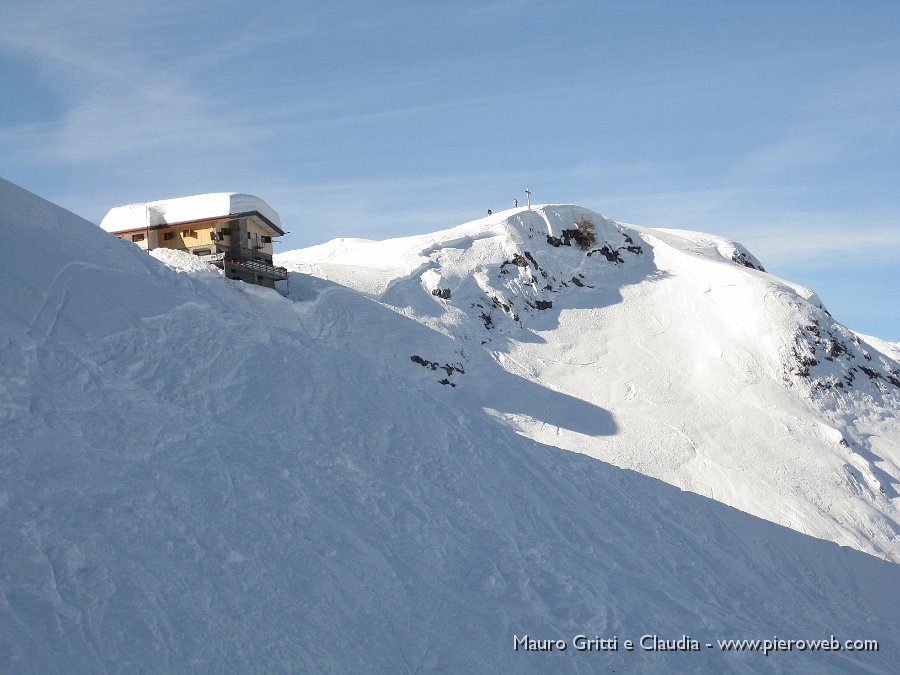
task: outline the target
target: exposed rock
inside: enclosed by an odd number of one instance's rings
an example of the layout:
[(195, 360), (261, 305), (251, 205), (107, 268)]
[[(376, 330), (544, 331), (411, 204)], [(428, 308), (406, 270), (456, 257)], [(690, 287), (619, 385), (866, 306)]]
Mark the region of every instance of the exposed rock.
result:
[(747, 256), (744, 252), (736, 249), (732, 254), (731, 260), (736, 263), (752, 269), (754, 269), (765, 272), (765, 269), (760, 265), (754, 264)]
[(624, 259), (619, 254), (618, 250), (614, 250), (609, 245), (605, 245), (599, 249), (592, 250), (588, 254), (589, 257), (594, 253), (601, 253), (608, 261), (616, 263), (624, 263)]
[(507, 312), (510, 312), (510, 305), (504, 302), (495, 296), (491, 296), (490, 298), (494, 305), (495, 306), (502, 309)]

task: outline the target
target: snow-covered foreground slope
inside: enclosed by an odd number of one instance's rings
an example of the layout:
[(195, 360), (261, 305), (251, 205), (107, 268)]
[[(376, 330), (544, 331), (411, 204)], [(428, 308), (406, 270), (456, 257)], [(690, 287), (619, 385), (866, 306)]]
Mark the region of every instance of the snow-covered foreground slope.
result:
[[(833, 320), (812, 292), (765, 273), (757, 260), (738, 244), (707, 234), (622, 225), (576, 206), (513, 210), (432, 235), (386, 241), (342, 240), (281, 255), (280, 264), (352, 287), (451, 338), (466, 374), (451, 378), (458, 387), (446, 397), (476, 399), (524, 435), (545, 444), (580, 452), (657, 478), (797, 530), (892, 559), (900, 559), (897, 486), (900, 477), (900, 367), (886, 342), (859, 337)], [(549, 388), (598, 411), (588, 429), (580, 413), (575, 424), (558, 424), (540, 413), (544, 407), (531, 395)], [(483, 357), (536, 387), (497, 388)], [(596, 241), (583, 249), (571, 238), (582, 218), (593, 224)], [(425, 353), (424, 359), (443, 362), (453, 355)], [(515, 398), (514, 410), (501, 408)]]
[[(160, 255), (174, 269), (8, 183), (0, 183), (0, 232), (22, 244), (0, 254), (0, 597), (0, 670), (7, 672), (610, 672), (892, 672), (897, 660), (900, 566), (784, 528), (647, 476), (521, 436), (506, 420), (527, 418), (575, 434), (611, 439), (623, 430), (613, 411), (505, 368), (493, 355), (329, 281), (293, 277), (294, 300), (223, 278), (174, 253)], [(725, 652), (716, 639), (773, 639), (877, 639), (880, 651)], [(619, 652), (514, 652), (513, 635), (537, 638), (619, 637)], [(624, 651), (624, 639), (697, 638), (701, 652)]]

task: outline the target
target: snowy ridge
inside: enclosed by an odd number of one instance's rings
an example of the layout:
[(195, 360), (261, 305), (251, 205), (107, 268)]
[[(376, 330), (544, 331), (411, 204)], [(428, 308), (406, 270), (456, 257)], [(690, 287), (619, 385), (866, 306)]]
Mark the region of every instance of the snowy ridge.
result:
[[(893, 559), (900, 559), (897, 488), (900, 477), (900, 371), (896, 360), (834, 321), (812, 291), (765, 273), (759, 261), (740, 244), (709, 234), (621, 225), (580, 207), (551, 205), (505, 212), (433, 235), (377, 242), (347, 241), (281, 255), (279, 264), (347, 285), (454, 339), (470, 359), (475, 349), (487, 354), (510, 373), (567, 394), (606, 412), (613, 434), (584, 434), (523, 415), (504, 417), (520, 433), (553, 446), (577, 451), (666, 481), (806, 533)], [(559, 240), (584, 217), (594, 224), (596, 241), (585, 249)], [(461, 386), (484, 389), (483, 378), (449, 375), (446, 379)], [(486, 408), (496, 408), (491, 398), (508, 394), (478, 395)]]
[[(586, 396), (571, 378), (544, 385), (555, 373), (519, 346), (549, 344), (550, 330), (563, 330), (565, 370), (578, 366), (582, 348), (566, 314), (588, 313), (608, 320), (596, 296), (624, 306), (652, 269), (648, 252), (628, 253), (626, 236), (644, 247), (631, 230), (597, 222), (602, 239), (627, 262), (597, 267), (593, 256), (564, 245), (539, 255), (532, 242), (546, 242), (543, 217), (556, 227), (552, 211), (493, 228), (526, 244), (555, 290), (536, 288), (515, 258), (516, 243), (462, 231), (417, 262), (382, 291), (399, 304), (378, 301), (328, 280), (293, 276), (291, 299), (198, 269), (184, 255), (155, 258), (9, 183), (0, 182), (0, 232), (28, 240), (21, 250), (0, 249), (0, 317), (0, 670), (7, 672), (545, 672), (549, 669), (582, 672), (893, 672), (900, 612), (890, 592), (900, 581), (898, 565), (787, 529), (647, 476), (524, 437), (508, 420), (555, 429), (561, 442), (590, 437), (610, 442), (628, 432), (623, 408), (605, 409), (593, 401), (619, 384), (591, 375)], [(703, 642), (702, 652), (516, 653), (513, 635), (541, 638), (689, 636)], [(829, 638), (880, 640), (878, 652), (725, 652), (704, 644), (730, 638)], [(462, 276), (474, 248), (490, 268), (470, 283)], [(798, 400), (796, 420), (810, 413), (796, 386), (778, 385)], [(501, 304), (472, 309), (488, 291), (502, 293)], [(538, 310), (536, 301), (547, 297), (567, 311)], [(430, 294), (434, 273), (450, 298)], [(872, 400), (885, 382), (865, 379)], [(639, 400), (646, 395), (638, 377), (631, 400)], [(619, 283), (630, 264), (632, 285)]]

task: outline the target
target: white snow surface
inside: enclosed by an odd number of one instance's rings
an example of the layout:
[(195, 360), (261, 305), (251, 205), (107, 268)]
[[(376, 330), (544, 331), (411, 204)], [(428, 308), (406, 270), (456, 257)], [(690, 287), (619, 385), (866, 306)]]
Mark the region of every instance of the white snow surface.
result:
[(157, 248), (148, 253), (153, 257), (177, 272), (192, 274), (220, 276), (224, 276), (224, 271), (204, 261), (198, 256), (185, 251), (163, 248)]
[[(888, 370), (897, 363), (842, 327), (788, 284), (726, 259), (727, 243), (617, 225), (581, 208), (552, 206), (506, 214), (429, 236), (378, 243), (346, 240), (282, 258), (331, 280), (293, 273), (290, 297), (223, 278), (184, 255), (151, 255), (6, 182), (0, 181), (0, 231), (20, 245), (0, 250), (0, 672), (180, 672), (894, 672), (898, 655), (900, 566), (888, 560), (895, 550), (893, 504), (897, 407)], [(690, 636), (704, 645), (699, 652), (514, 652), (513, 635), (536, 638)], [(727, 638), (768, 639), (877, 639), (880, 651), (729, 652), (704, 646)], [(583, 216), (592, 218), (612, 258), (546, 242)], [(853, 386), (816, 388), (817, 381), (851, 374)], [(810, 374), (794, 373), (796, 351)], [(885, 375), (863, 375), (858, 359)]]
[[(560, 425), (547, 418), (529, 390), (501, 391), (471, 368), (452, 379), (465, 391), (453, 394), (477, 399), (525, 436), (554, 447), (572, 450), (657, 478), (796, 530), (897, 561), (900, 557), (897, 486), (900, 481), (900, 367), (888, 343), (859, 336), (834, 321), (813, 291), (762, 272), (760, 262), (740, 244), (709, 234), (620, 224), (576, 206), (551, 205), (506, 211), (441, 233), (383, 241), (341, 240), (277, 256), (279, 264), (351, 287), (453, 340), (462, 362), (484, 354), (512, 376), (572, 397), (590, 413)], [(594, 223), (597, 240), (592, 252), (548, 243), (583, 217)], [(452, 356), (421, 354), (426, 360), (443, 362)], [(448, 290), (450, 298), (434, 297), (435, 287)], [(499, 402), (511, 400), (519, 410), (502, 409)], [(552, 308), (537, 310), (537, 302), (552, 302)], [(612, 257), (597, 251), (606, 245)]]
[(220, 192), (125, 205), (112, 208), (101, 221), (100, 227), (109, 232), (118, 232), (173, 223), (187, 222), (257, 211), (280, 229), (282, 229), (280, 218), (273, 208), (260, 198), (253, 195), (240, 193)]

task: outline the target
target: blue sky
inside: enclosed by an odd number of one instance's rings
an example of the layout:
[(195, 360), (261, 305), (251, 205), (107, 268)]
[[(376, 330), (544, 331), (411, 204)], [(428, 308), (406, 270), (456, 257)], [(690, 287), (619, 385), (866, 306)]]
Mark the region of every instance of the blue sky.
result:
[(530, 184), (536, 202), (576, 203), (625, 222), (715, 232), (744, 242), (772, 272), (815, 289), (837, 320), (866, 333), (900, 342), (900, 2), (587, 2), (510, 0), (494, 2), (169, 2), (7, 0), (0, 7), (0, 72), (5, 104), (0, 107), (0, 175), (95, 222), (115, 205), (213, 191), (238, 191), (259, 194), (281, 214), (288, 230), (282, 251), (345, 236), (382, 238), (448, 227), (506, 207)]

